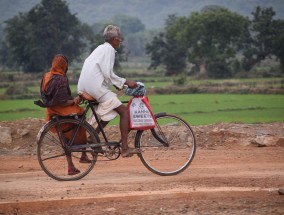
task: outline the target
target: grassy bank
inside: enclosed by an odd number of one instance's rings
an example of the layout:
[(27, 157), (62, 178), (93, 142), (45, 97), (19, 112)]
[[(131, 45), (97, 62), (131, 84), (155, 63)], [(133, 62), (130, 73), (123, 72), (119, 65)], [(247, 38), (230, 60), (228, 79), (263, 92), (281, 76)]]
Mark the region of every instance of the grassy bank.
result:
[[(166, 77), (162, 76), (160, 77), (136, 76), (130, 78), (136, 81), (143, 82), (149, 92), (159, 94), (187, 94), (198, 93), (203, 94), (210, 93), (249, 94), (284, 94), (284, 78), (258, 78), (236, 79), (208, 80), (195, 80), (188, 77), (183, 85), (177, 85), (173, 83), (180, 78), (176, 77)], [(35, 98), (39, 97), (39, 93), (40, 79), (37, 80), (30, 78), (30, 80), (20, 81), (8, 81), (8, 80), (0, 82), (0, 99), (2, 100)], [(70, 73), (71, 78), (70, 79), (71, 91), (75, 94), (77, 90), (77, 83), (78, 77), (74, 74)], [(26, 79), (28, 78), (23, 75)]]

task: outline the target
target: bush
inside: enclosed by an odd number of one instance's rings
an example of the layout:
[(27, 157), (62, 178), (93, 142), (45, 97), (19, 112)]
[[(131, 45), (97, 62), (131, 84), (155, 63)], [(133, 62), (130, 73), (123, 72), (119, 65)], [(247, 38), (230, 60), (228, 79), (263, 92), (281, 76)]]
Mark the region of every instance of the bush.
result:
[(10, 96), (13, 95), (19, 95), (28, 94), (29, 92), (28, 88), (23, 84), (21, 83), (19, 84), (18, 82), (17, 84), (13, 84), (9, 85), (5, 93), (5, 94)]
[(207, 66), (207, 71), (209, 78), (214, 78), (219, 79), (228, 78), (232, 76), (230, 67), (224, 61), (220, 60), (214, 60), (216, 61), (209, 62)]
[(187, 82), (187, 75), (185, 74), (181, 74), (179, 75), (175, 78), (173, 79), (174, 85), (185, 85)]

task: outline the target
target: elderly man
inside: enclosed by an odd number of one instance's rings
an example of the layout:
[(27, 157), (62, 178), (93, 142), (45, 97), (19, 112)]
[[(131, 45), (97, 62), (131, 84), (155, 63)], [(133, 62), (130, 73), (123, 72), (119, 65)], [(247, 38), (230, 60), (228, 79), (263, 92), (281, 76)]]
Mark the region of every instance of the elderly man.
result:
[(140, 152), (140, 150), (136, 148), (132, 148), (128, 147), (127, 141), (129, 129), (129, 118), (127, 109), (116, 96), (118, 95), (111, 91), (110, 86), (115, 85), (118, 89), (122, 89), (125, 84), (130, 88), (135, 88), (138, 86), (135, 81), (127, 80), (116, 75), (113, 70), (115, 58), (115, 49), (119, 48), (121, 43), (121, 38), (120, 29), (116, 26), (110, 25), (105, 28), (103, 35), (106, 42), (98, 46), (87, 58), (84, 63), (78, 83), (78, 93), (86, 92), (100, 103), (96, 111), (101, 119), (101, 123), (103, 127), (107, 125), (108, 122), (116, 117), (117, 113), (120, 115), (120, 126), (122, 146), (122, 157), (129, 157)]

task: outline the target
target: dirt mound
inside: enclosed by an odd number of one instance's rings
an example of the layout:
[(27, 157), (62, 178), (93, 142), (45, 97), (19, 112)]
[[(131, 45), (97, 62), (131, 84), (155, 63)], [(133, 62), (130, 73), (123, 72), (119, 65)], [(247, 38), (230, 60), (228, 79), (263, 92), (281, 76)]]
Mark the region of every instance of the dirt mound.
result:
[[(3, 153), (30, 154), (34, 154), (35, 152), (35, 144), (36, 136), (41, 127), (43, 126), (45, 122), (43, 119), (29, 118), (27, 119), (11, 121), (1, 121), (0, 124), (0, 130), (3, 130), (5, 128), (6, 132), (1, 132), (0, 139), (0, 149), (3, 155)], [(3, 136), (10, 137), (3, 140)]]
[[(284, 123), (275, 123), (253, 124), (218, 123), (220, 124), (216, 124), (201, 126), (192, 126), (196, 137), (197, 146), (203, 148), (211, 148), (217, 146), (221, 146), (229, 148), (235, 147), (256, 146), (284, 146)], [(4, 134), (1, 131), (0, 146), (1, 153), (35, 154), (35, 142), (37, 133), (44, 124), (45, 123), (43, 119), (30, 118), (26, 119), (13, 121), (0, 121), (0, 130), (5, 129)], [(110, 139), (119, 140), (120, 135), (118, 126), (110, 126), (106, 128), (106, 132)], [(134, 137), (136, 131), (132, 131), (130, 138)], [(8, 136), (8, 140), (3, 137)]]

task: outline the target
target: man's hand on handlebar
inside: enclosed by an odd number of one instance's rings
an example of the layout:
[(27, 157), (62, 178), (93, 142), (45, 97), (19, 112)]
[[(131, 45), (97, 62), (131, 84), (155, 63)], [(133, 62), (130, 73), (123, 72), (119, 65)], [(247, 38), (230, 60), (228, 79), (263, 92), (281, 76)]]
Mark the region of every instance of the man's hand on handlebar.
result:
[(134, 81), (130, 80), (126, 80), (125, 85), (129, 86), (128, 87), (133, 89), (134, 88), (138, 87), (138, 84)]

